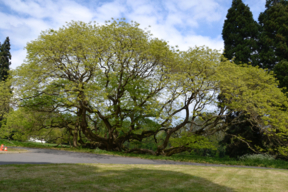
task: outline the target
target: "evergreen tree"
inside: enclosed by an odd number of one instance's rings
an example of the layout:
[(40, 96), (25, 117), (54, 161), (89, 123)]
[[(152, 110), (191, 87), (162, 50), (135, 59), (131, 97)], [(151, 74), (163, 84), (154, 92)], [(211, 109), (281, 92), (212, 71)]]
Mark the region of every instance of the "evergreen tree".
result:
[[(283, 60), (288, 60), (288, 0), (266, 0), (266, 10), (259, 15), (259, 23), (261, 27), (260, 29), (259, 46), (259, 52), (261, 67), (264, 68), (268, 68), (269, 70), (273, 70), (275, 66)], [(276, 74), (280, 72), (278, 68), (284, 68), (282, 65), (281, 67), (277, 67)], [(283, 65), (283, 62), (280, 64)]]
[(4, 81), (6, 80), (8, 76), (8, 72), (11, 64), (11, 60), (10, 47), (10, 41), (8, 36), (2, 45), (0, 45), (0, 81)]
[(234, 62), (238, 64), (243, 63), (247, 63), (251, 62), (252, 66), (258, 65), (258, 57), (256, 53), (258, 48), (257, 41), (258, 36), (259, 26), (255, 20), (254, 22), (253, 16), (248, 6), (243, 3), (242, 0), (233, 0), (232, 6), (228, 11), (225, 22), (223, 27), (222, 36), (224, 41), (224, 45), (225, 51), (224, 56), (230, 60), (233, 58), (235, 58)]

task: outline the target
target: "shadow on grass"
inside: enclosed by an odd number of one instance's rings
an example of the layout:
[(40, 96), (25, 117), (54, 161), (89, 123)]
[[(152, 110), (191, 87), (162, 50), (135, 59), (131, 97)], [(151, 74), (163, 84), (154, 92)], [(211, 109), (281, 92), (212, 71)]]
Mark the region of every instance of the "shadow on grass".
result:
[(173, 171), (173, 167), (169, 166), (149, 165), (120, 165), (86, 164), (69, 164), (29, 165), (10, 165), (0, 166), (0, 185), (1, 191), (18, 191), (97, 191), (132, 191), (148, 191), (165, 192), (169, 191), (182, 192), (188, 191), (223, 192), (231, 192), (235, 190), (212, 182), (206, 179), (194, 175), (192, 174), (182, 173), (182, 171), (188, 171), (184, 167), (176, 168), (181, 171)]

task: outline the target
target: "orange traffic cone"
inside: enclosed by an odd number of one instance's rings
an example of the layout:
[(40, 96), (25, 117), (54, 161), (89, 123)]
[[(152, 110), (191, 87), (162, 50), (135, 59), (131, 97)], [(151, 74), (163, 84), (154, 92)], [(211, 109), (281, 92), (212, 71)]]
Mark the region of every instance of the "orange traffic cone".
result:
[(6, 146), (4, 150), (4, 151), (8, 151)]

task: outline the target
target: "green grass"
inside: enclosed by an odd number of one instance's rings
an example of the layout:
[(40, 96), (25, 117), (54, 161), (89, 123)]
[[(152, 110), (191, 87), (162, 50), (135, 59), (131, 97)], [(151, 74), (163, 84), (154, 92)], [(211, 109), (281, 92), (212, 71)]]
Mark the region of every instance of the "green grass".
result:
[(266, 167), (275, 168), (288, 169), (288, 161), (280, 160), (266, 161), (268, 160), (253, 160), (241, 161), (236, 159), (225, 157), (226, 158), (210, 157), (206, 157), (194, 155), (174, 155), (169, 157), (163, 156), (156, 156), (144, 154), (135, 154), (131, 153), (115, 152), (96, 149), (78, 148), (71, 148), (68, 146), (58, 146), (56, 149), (56, 144), (44, 144), (32, 142), (28, 142), (10, 141), (10, 143), (6, 140), (0, 140), (0, 144), (3, 144), (9, 146), (29, 147), (36, 148), (46, 148), (53, 149), (70, 151), (79, 152), (83, 152), (99, 154), (103, 154), (121, 156), (141, 158), (145, 159), (162, 160), (169, 160), (187, 162), (201, 163), (214, 164), (232, 165), (249, 166)]
[(95, 191), (119, 192), (123, 191), (140, 192), (150, 191), (161, 192), (198, 192), (242, 192), (270, 192), (287, 191), (288, 187), (288, 171), (284, 170), (269, 170), (227, 167), (209, 167), (176, 165), (122, 165), (100, 164), (50, 164), (46, 165), (8, 165), (0, 166), (0, 191), (6, 192), (20, 192), (49, 191), (54, 192), (61, 191), (86, 191), (84, 192)]
[(16, 148), (8, 148), (7, 151), (9, 152), (4, 151), (4, 152), (2, 150), (2, 154), (3, 153), (16, 152), (29, 152), (27, 150)]
[[(0, 145), (3, 144), (6, 146), (11, 147), (24, 147), (41, 148), (49, 148), (54, 147), (57, 145), (55, 144), (44, 143), (30, 142), (23, 142), (12, 140), (0, 139)], [(59, 148), (69, 147), (70, 146), (65, 145), (62, 145), (62, 147), (60, 145)]]

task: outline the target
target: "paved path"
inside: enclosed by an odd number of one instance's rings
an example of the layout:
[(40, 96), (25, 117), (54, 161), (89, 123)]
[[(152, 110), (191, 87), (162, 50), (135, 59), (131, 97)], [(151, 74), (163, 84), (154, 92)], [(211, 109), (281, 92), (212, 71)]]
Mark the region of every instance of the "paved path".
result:
[(212, 164), (193, 163), (185, 162), (180, 162), (160, 160), (153, 160), (136, 158), (128, 157), (124, 157), (108, 155), (103, 155), (88, 153), (84, 153), (64, 151), (58, 150), (47, 149), (21, 148), (29, 151), (25, 153), (9, 153), (5, 154), (1, 153), (0, 156), (0, 165), (11, 164), (40, 164), (63, 163), (92, 163), (115, 164), (168, 164), (187, 165), (206, 166), (229, 167), (253, 168), (264, 169), (268, 168), (262, 167), (239, 166), (235, 166)]

